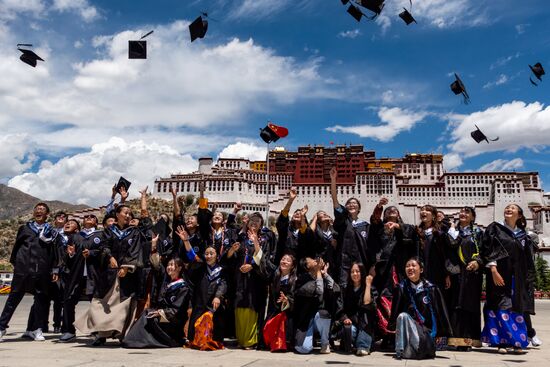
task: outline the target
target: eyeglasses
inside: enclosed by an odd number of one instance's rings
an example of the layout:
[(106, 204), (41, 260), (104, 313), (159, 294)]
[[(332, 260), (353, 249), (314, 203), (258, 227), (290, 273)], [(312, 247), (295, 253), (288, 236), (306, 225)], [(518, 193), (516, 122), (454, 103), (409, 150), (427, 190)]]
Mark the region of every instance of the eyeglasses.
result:
[(98, 218), (94, 215), (85, 215), (84, 214), (83, 219), (94, 218), (92, 219), (96, 219)]

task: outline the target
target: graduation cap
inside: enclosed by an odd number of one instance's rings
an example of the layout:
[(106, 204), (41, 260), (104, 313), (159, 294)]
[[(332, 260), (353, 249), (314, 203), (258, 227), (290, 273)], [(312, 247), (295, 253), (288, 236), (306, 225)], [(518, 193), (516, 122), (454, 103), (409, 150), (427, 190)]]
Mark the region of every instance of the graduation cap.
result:
[(288, 135), (288, 129), (276, 125), (270, 122), (268, 122), (267, 126), (262, 129), (260, 129), (260, 137), (268, 144), (276, 141), (280, 138), (285, 137)]
[(484, 140), (489, 144), (489, 140), (492, 141), (497, 141), (499, 140), (499, 136), (494, 139), (488, 139), (486, 135), (481, 131), (477, 125), (473, 125), (476, 127), (476, 130), (471, 132), (471, 137), (477, 142), (475, 143), (479, 143)]
[(454, 93), (456, 95), (462, 94), (464, 98), (464, 103), (466, 104), (470, 103), (470, 98), (463, 83), (459, 77), (455, 72), (454, 74), (456, 79), (450, 86), (451, 89)]
[(368, 18), (371, 20), (375, 18), (381, 13), (383, 8), (384, 8), (384, 1), (386, 0), (355, 0), (355, 2), (359, 4), (363, 7), (369, 10), (374, 13), (374, 17)]
[(410, 11), (405, 8), (402, 9), (404, 9), (403, 12), (400, 13), (399, 16), (406, 24), (406, 25), (410, 25), (413, 22), (417, 23), (411, 13), (412, 11), (412, 0), (410, 0)]
[(351, 4), (350, 5), (347, 10), (348, 13), (355, 19), (359, 22), (364, 15), (361, 10), (357, 7)]
[(208, 22), (207, 20), (202, 18), (203, 14), (207, 18), (207, 13), (201, 13), (202, 15), (195, 19), (189, 26), (191, 41), (192, 42), (198, 38), (204, 38), (208, 28)]
[(147, 59), (147, 43), (144, 39), (155, 31), (151, 31), (146, 34), (139, 39), (141, 40), (132, 40), (128, 41), (128, 48), (129, 52), (128, 57), (130, 59)]
[[(539, 62), (537, 62), (534, 66), (528, 65), (535, 76), (539, 81), (542, 81), (542, 75), (545, 75), (545, 72), (543, 67), (541, 63)], [(538, 84), (532, 80), (531, 76), (530, 79), (530, 81), (533, 85), (538, 86)]]
[(22, 52), (22, 55), (20, 56), (20, 60), (29, 65), (33, 67), (36, 67), (37, 63), (38, 60), (42, 61), (46, 61), (39, 56), (31, 50), (20, 47), (32, 47), (32, 44), (17, 44), (17, 49)]
[(128, 191), (131, 184), (131, 182), (127, 180), (123, 177), (122, 176), (120, 177), (115, 189), (118, 192), (120, 192), (120, 190), (123, 186), (127, 192)]

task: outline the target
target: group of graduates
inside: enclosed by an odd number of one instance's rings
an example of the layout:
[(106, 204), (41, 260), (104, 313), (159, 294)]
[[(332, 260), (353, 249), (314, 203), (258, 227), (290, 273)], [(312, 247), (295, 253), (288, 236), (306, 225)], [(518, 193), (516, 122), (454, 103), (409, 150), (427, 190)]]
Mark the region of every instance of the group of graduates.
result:
[[(229, 214), (210, 210), (202, 190), (197, 212), (188, 215), (180, 210), (176, 191), (172, 189), (174, 210), (172, 221), (165, 213), (154, 223), (147, 210), (147, 189), (141, 191), (141, 214), (137, 217), (124, 202), (128, 194), (124, 188), (120, 189), (121, 203), (114, 205), (115, 192), (100, 230), (95, 215), (85, 215), (82, 222), (57, 216), (52, 226), (47, 221), (49, 209), (43, 202), (36, 205), (32, 220), (19, 229), (10, 260), (14, 267), (12, 289), (0, 318), (0, 340), (4, 339), (9, 321), (26, 291), (34, 294), (34, 302), (24, 337), (43, 341), (51, 299), (62, 307), (62, 322), (54, 320), (54, 327), (61, 327), (61, 342), (74, 341), (77, 331), (94, 336), (92, 345), (99, 346), (114, 338), (127, 348), (187, 346), (203, 350), (224, 349), (224, 339), (235, 339), (241, 348), (311, 353), (318, 344), (323, 355), (338, 347), (341, 352), (365, 356), (375, 348), (395, 350), (395, 358), (433, 358), (437, 349), (450, 347), (466, 351), (486, 343), (502, 353), (520, 353), (531, 343), (536, 346), (541, 344), (531, 323), (530, 315), (534, 314), (534, 255), (537, 244), (527, 232), (525, 215), (519, 205), (511, 204), (505, 208), (502, 222), (495, 221), (484, 230), (475, 225), (475, 209), (470, 207), (461, 208), (456, 224), (431, 205), (421, 207), (419, 226), (403, 223), (398, 209), (382, 197), (373, 210), (369, 222), (359, 219), (362, 203), (352, 197), (342, 206), (337, 199), (336, 169), (331, 171), (331, 193), (335, 217), (319, 210), (308, 222), (308, 206), (291, 211), (297, 192), (291, 188), (286, 205), (277, 218), (275, 230), (266, 227), (261, 213), (239, 214), (240, 204)], [(75, 308), (80, 299), (90, 300), (89, 309), (75, 321)], [(486, 286), (483, 329), (481, 303), (484, 275)], [(60, 285), (56, 296), (51, 292), (52, 284)]]

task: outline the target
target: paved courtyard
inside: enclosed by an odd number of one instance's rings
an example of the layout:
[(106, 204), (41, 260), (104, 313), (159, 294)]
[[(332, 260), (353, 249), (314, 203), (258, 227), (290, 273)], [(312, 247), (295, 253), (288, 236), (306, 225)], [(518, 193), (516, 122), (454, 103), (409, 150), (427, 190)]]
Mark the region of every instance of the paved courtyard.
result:
[[(452, 351), (438, 352), (436, 360), (412, 361), (395, 361), (390, 354), (375, 352), (369, 356), (363, 357), (333, 353), (329, 355), (319, 355), (317, 350), (314, 354), (305, 356), (292, 353), (271, 353), (263, 351), (246, 351), (231, 348), (214, 352), (201, 352), (182, 348), (162, 349), (131, 350), (120, 348), (117, 342), (108, 343), (105, 347), (96, 348), (88, 346), (91, 339), (86, 336), (79, 336), (74, 343), (64, 344), (55, 342), (59, 335), (46, 334), (46, 342), (29, 341), (19, 338), (25, 328), (27, 315), (32, 302), (32, 297), (25, 297), (13, 318), (4, 343), (0, 343), (0, 366), (28, 366), (35, 367), (58, 366), (100, 366), (104, 367), (119, 366), (255, 366), (269, 367), (337, 365), (362, 366), (520, 366), (548, 366), (550, 362), (550, 301), (537, 301), (537, 314), (533, 319), (538, 335), (545, 343), (541, 348), (529, 348), (525, 355), (500, 355), (492, 348), (481, 348), (468, 353), (461, 353)], [(77, 315), (85, 311), (86, 305), (83, 301), (77, 309)], [(7, 297), (1, 296), (0, 303), (2, 309)]]

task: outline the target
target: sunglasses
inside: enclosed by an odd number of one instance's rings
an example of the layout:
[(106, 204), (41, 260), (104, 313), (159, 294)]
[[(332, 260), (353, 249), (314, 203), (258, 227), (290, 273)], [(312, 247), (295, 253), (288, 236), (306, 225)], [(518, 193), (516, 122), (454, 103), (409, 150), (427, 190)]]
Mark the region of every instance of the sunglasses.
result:
[(96, 219), (98, 218), (94, 215), (85, 215), (84, 214), (83, 219), (93, 218)]

